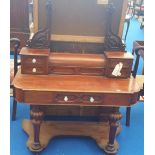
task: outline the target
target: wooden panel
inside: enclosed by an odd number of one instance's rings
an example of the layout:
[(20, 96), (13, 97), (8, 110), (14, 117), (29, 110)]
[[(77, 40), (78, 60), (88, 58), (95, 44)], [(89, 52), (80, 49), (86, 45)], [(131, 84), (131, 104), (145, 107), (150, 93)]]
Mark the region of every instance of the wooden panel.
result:
[(131, 99), (131, 96), (128, 94), (121, 94), (117, 93), (119, 94), (109, 94), (104, 96), (104, 103), (109, 103), (106, 105), (116, 105), (114, 106), (123, 105), (121, 106), (125, 105), (123, 106), (129, 106), (131, 102), (130, 103)]
[(78, 106), (72, 105), (68, 106), (62, 105), (60, 106), (56, 105), (53, 105), (49, 106), (44, 106), (44, 114), (46, 115), (50, 115), (67, 116), (101, 116), (101, 114), (105, 113), (109, 113), (107, 112), (112, 111), (111, 108), (98, 106)]
[(41, 103), (44, 104), (42, 103), (50, 104), (51, 104), (51, 103), (53, 100), (53, 96), (51, 92), (47, 92), (39, 91), (35, 92), (31, 91), (25, 91), (24, 94), (24, 102), (26, 103), (30, 103), (37, 104)]

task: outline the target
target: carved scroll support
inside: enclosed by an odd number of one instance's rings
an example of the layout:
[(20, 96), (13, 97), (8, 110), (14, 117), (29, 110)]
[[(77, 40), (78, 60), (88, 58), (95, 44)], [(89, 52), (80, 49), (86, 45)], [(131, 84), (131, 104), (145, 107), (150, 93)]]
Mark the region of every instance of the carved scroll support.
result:
[(109, 135), (109, 140), (107, 146), (106, 146), (104, 151), (109, 154), (112, 155), (116, 153), (117, 151), (117, 150), (114, 144), (115, 140), (115, 139), (117, 128), (119, 125), (118, 121), (122, 118), (122, 116), (120, 112), (115, 112), (117, 113), (112, 113), (109, 117), (110, 128)]
[(50, 31), (46, 28), (41, 30), (40, 30), (36, 33), (33, 35), (32, 39), (28, 40), (27, 43), (27, 47), (31, 48), (35, 48), (44, 49), (49, 48), (49, 39), (48, 41), (49, 37), (49, 32), (47, 31)]
[(107, 15), (107, 20), (106, 18), (107, 23), (106, 26), (106, 30), (105, 43), (104, 41), (105, 45), (105, 50), (108, 51), (108, 50), (111, 51), (109, 50), (118, 51), (125, 51), (125, 46), (122, 41), (120, 37), (116, 34), (115, 35), (112, 31), (112, 21), (115, 9), (114, 5), (111, 3), (107, 5), (107, 11), (106, 9)]
[(43, 110), (42, 112), (39, 106), (32, 106), (30, 113), (31, 119), (31, 120), (33, 127), (34, 138), (33, 145), (31, 146), (34, 151), (38, 152), (42, 150), (42, 146), (41, 146), (39, 138), (40, 134), (40, 126), (42, 122), (43, 118)]

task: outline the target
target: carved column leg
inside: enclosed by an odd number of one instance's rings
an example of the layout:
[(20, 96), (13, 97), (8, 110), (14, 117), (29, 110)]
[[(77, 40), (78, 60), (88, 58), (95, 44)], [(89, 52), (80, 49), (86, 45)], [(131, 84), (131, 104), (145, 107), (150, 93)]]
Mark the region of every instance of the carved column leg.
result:
[(122, 116), (120, 112), (118, 112), (110, 114), (109, 120), (110, 124), (109, 139), (108, 143), (105, 149), (105, 152), (109, 154), (110, 155), (112, 155), (116, 153), (117, 151), (117, 149), (116, 149), (114, 144), (115, 140), (116, 131), (118, 126), (120, 125), (118, 124), (120, 123), (116, 122), (122, 118)]
[(32, 125), (33, 123), (34, 135), (34, 142), (32, 146), (32, 150), (36, 151), (40, 151), (41, 150), (41, 146), (39, 138), (40, 132), (40, 126), (43, 119), (43, 110), (42, 112), (39, 106), (32, 106), (30, 113), (31, 117)]

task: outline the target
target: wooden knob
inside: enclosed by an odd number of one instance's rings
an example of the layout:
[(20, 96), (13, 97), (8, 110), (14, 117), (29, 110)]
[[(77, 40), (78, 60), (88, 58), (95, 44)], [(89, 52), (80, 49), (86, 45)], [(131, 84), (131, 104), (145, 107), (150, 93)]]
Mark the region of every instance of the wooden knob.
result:
[(68, 97), (66, 95), (64, 98), (65, 103), (66, 102), (68, 101)]
[(93, 97), (90, 97), (90, 102), (93, 103), (95, 101)]
[(32, 60), (32, 63), (36, 63), (36, 59), (34, 57)]
[(33, 68), (32, 71), (34, 74), (36, 72), (36, 68)]

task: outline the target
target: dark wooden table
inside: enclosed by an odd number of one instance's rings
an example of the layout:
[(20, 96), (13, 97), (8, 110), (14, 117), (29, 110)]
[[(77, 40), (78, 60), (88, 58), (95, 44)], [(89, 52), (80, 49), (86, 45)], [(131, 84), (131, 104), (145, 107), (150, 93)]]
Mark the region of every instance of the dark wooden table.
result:
[[(40, 136), (40, 127), (43, 119), (44, 113), (43, 107), (48, 105), (49, 106), (55, 105), (58, 106), (64, 105), (67, 106), (93, 106), (91, 107), (99, 106), (112, 109), (105, 113), (104, 114), (104, 121), (109, 124), (108, 134), (108, 138), (106, 146), (102, 147), (107, 154), (114, 154), (117, 152), (118, 146), (116, 147), (115, 143), (115, 139), (117, 128), (119, 125), (118, 121), (120, 120), (122, 116), (119, 111), (119, 106), (130, 106), (136, 103), (138, 99), (139, 88), (134, 78), (123, 79), (111, 78), (107, 78), (103, 76), (98, 76), (76, 75), (56, 75), (52, 74), (46, 75), (33, 75), (21, 74), (20, 70), (19, 70), (13, 82), (15, 89), (15, 97), (17, 101), (26, 103), (32, 106), (30, 114), (31, 114), (31, 120), (33, 127), (34, 136), (33, 137), (33, 144), (29, 147), (32, 151), (36, 152), (40, 152), (43, 148), (42, 144), (39, 142), (41, 141)], [(82, 130), (85, 134), (88, 130), (87, 126), (85, 126), (85, 132), (83, 128)], [(76, 128), (76, 131), (71, 134), (76, 133), (79, 135)], [(92, 132), (95, 134), (95, 131)], [(68, 134), (68, 132), (64, 134)], [(92, 138), (93, 136), (91, 132)], [(77, 126), (74, 127), (77, 128)], [(98, 136), (101, 137), (101, 135)]]

